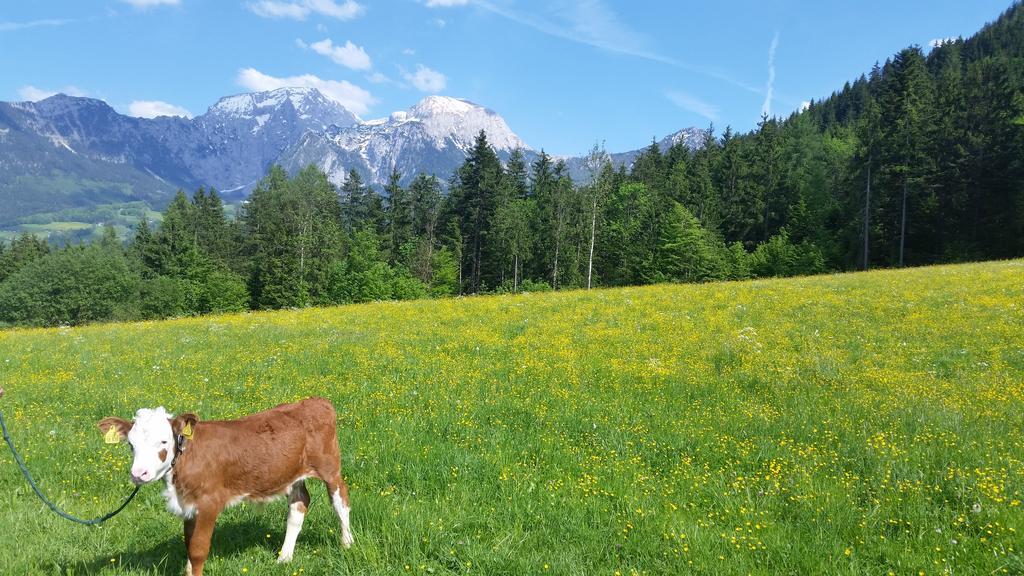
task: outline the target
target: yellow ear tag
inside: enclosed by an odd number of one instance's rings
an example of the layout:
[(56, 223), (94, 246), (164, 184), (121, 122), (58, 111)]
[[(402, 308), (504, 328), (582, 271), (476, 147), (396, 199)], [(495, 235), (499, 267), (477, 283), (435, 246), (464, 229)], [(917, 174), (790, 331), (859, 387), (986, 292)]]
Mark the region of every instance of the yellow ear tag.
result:
[(186, 422), (185, 426), (182, 430), (181, 434), (185, 439), (191, 440), (193, 435), (193, 430), (191, 422)]
[(104, 439), (105, 443), (110, 444), (119, 444), (121, 436), (117, 429), (115, 425), (111, 425), (108, 430), (104, 435)]

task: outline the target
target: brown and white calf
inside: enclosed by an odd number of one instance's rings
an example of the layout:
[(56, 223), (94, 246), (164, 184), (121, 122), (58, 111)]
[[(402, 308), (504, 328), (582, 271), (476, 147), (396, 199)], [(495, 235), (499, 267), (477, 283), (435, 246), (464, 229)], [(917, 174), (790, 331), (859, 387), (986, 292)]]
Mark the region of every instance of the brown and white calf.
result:
[(116, 417), (103, 418), (98, 424), (110, 440), (127, 438), (133, 451), (132, 480), (138, 485), (166, 479), (165, 496), (169, 510), (184, 519), (184, 533), (188, 559), (186, 575), (201, 576), (208, 552), (216, 518), (224, 508), (244, 500), (265, 501), (281, 496), (288, 496), (289, 508), (285, 537), (278, 562), (291, 561), (296, 540), (310, 502), (304, 479), (315, 477), (325, 482), (341, 525), (341, 543), (347, 549), (353, 542), (349, 519), (350, 510), (347, 487), (341, 475), (335, 411), (329, 400), (311, 398), (234, 420), (220, 421), (201, 421), (193, 414), (170, 415), (162, 408), (138, 410), (132, 422)]

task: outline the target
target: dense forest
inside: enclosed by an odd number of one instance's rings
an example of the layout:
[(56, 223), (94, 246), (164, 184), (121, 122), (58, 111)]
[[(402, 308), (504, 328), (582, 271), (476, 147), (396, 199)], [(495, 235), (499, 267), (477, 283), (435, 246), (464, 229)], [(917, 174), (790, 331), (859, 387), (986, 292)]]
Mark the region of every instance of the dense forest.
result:
[(383, 190), (371, 190), (353, 170), (339, 191), (313, 166), (291, 176), (274, 166), (233, 220), (215, 192), (201, 189), (189, 197), (179, 192), (156, 230), (143, 221), (126, 245), (111, 232), (99, 242), (57, 249), (28, 234), (0, 247), (0, 324), (53, 325), (421, 297), (776, 276), (1024, 256), (1024, 8), (1017, 4), (972, 38), (947, 41), (927, 51), (910, 46), (829, 97), (786, 119), (763, 117), (754, 132), (710, 131), (696, 151), (679, 145), (663, 151), (654, 143), (628, 167), (614, 168), (599, 145), (586, 158), (589, 180), (574, 183), (564, 165), (542, 152), (529, 164), (519, 152), (502, 164), (482, 132), (461, 168), (446, 182), (421, 173), (405, 188), (397, 172)]

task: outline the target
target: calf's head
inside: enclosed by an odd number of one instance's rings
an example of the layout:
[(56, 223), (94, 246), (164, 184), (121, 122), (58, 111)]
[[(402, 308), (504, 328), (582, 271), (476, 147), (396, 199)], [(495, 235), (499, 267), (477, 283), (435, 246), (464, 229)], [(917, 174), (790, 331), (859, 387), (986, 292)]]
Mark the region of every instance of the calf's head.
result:
[(99, 421), (98, 426), (108, 440), (112, 439), (118, 442), (126, 438), (133, 452), (133, 460), (131, 468), (132, 481), (139, 485), (152, 482), (163, 478), (171, 468), (178, 451), (189, 438), (198, 419), (194, 414), (184, 414), (174, 417), (162, 407), (154, 409), (145, 408), (138, 410), (132, 422), (116, 417), (108, 417)]

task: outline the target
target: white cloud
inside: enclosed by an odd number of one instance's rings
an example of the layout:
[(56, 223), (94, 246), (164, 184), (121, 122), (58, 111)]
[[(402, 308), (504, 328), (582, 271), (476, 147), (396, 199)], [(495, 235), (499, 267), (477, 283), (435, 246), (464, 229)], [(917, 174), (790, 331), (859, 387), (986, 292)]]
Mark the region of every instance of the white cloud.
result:
[(167, 5), (171, 6), (180, 4), (180, 0), (121, 0), (121, 2), (129, 4), (136, 8), (141, 9), (155, 7), (163, 5)]
[(402, 54), (409, 56), (415, 55), (417, 50), (409, 48), (406, 48), (402, 50)]
[(672, 103), (681, 108), (688, 111), (693, 112), (712, 121), (716, 121), (718, 117), (719, 108), (685, 92), (679, 91), (669, 91), (664, 94)]
[(437, 26), (439, 28), (445, 28), (447, 24), (447, 21), (441, 18), (437, 18), (431, 21), (433, 25)]
[(765, 98), (762, 108), (762, 115), (771, 115), (771, 104), (773, 96), (776, 73), (775, 64), (775, 56), (779, 40), (779, 33), (776, 32), (769, 47), (768, 58), (768, 80), (766, 85)]
[(299, 48), (303, 50), (305, 50), (309, 49), (309, 46), (300, 38), (296, 38), (295, 41), (295, 45)]
[(317, 42), (313, 43), (309, 45), (311, 49), (320, 54), (328, 57), (337, 64), (356, 70), (367, 70), (371, 68), (371, 62), (370, 58), (362, 47), (356, 45), (348, 40), (344, 46), (335, 46), (330, 38)]
[(803, 112), (809, 109), (811, 105), (811, 101), (801, 101), (799, 109), (799, 112)]
[(939, 38), (930, 40), (928, 44), (931, 48), (935, 48), (947, 43), (953, 43), (958, 39), (954, 37), (947, 37), (945, 38)]
[(12, 31), (40, 27), (50, 27), (61, 26), (72, 22), (72, 20), (64, 19), (44, 19), (22, 22), (4, 21), (0, 23), (0, 32)]
[(49, 90), (43, 89), (30, 85), (22, 86), (18, 91), (19, 97), (23, 100), (36, 102), (55, 95), (61, 93), (71, 96), (87, 96), (86, 92), (75, 86), (67, 86), (58, 90)]
[[(395, 86), (405, 90), (410, 89), (409, 85), (399, 80), (381, 72), (376, 71), (366, 76), (367, 81), (374, 84), (386, 84)], [(399, 69), (404, 71), (400, 66)]]
[(470, 0), (426, 0), (426, 7), (447, 7), (460, 6), (468, 4)]
[(347, 81), (325, 80), (311, 74), (286, 77), (276, 77), (265, 74), (253, 68), (246, 68), (239, 71), (236, 81), (239, 85), (254, 91), (267, 91), (287, 87), (305, 87), (316, 88), (325, 96), (339, 103), (357, 115), (365, 115), (376, 101), (370, 92)]
[(155, 118), (161, 116), (178, 116), (187, 118), (191, 118), (192, 114), (185, 108), (161, 101), (152, 101), (139, 100), (131, 102), (128, 108), (128, 116), (144, 118)]
[(305, 4), (313, 11), (320, 14), (342, 20), (348, 20), (357, 17), (364, 11), (364, 7), (354, 0), (347, 0), (340, 4), (333, 0), (305, 0)]
[(417, 89), (423, 92), (437, 93), (444, 90), (446, 86), (446, 76), (443, 74), (421, 64), (417, 66), (415, 73), (403, 72), (403, 78)]
[(248, 6), (253, 13), (265, 18), (289, 18), (299, 20), (304, 20), (308, 15), (310, 11), (306, 6), (287, 2), (282, 2), (270, 0), (261, 0)]
[(249, 9), (254, 13), (264, 18), (288, 18), (298, 20), (304, 20), (312, 13), (344, 20), (349, 20), (363, 14), (365, 7), (354, 0), (345, 0), (341, 2), (334, 0), (296, 0), (292, 1), (272, 0), (262, 0), (248, 4)]

